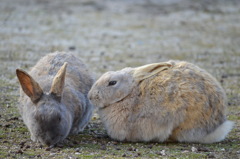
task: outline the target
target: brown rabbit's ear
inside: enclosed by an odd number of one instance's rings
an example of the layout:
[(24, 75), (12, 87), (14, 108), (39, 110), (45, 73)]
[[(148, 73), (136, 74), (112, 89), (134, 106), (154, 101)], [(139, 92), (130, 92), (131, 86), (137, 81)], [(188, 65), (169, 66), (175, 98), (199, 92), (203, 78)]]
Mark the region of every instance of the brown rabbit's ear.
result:
[(135, 80), (139, 82), (156, 74), (173, 66), (172, 65), (172, 64), (165, 62), (161, 62), (163, 63), (155, 63), (142, 66), (135, 68), (134, 73), (133, 71), (133, 76)]
[(59, 98), (61, 99), (62, 92), (64, 87), (65, 76), (66, 72), (67, 63), (66, 61), (57, 73), (53, 80), (53, 82), (51, 88), (50, 93), (55, 95)]
[(43, 92), (41, 88), (37, 82), (26, 72), (20, 69), (16, 69), (16, 73), (19, 81), (23, 90), (27, 96), (29, 96), (33, 103), (36, 103), (41, 97), (43, 93)]

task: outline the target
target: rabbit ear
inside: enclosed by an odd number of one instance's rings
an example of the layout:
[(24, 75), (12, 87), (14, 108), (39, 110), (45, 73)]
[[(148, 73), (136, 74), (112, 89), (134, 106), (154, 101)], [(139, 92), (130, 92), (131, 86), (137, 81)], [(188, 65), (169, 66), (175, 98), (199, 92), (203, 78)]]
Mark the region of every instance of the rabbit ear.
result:
[(158, 73), (171, 67), (172, 65), (172, 64), (165, 62), (161, 62), (163, 63), (156, 63), (150, 64), (135, 68), (134, 73), (133, 71), (133, 76), (135, 80), (139, 82)]
[(16, 72), (17, 76), (22, 88), (26, 95), (28, 95), (32, 101), (34, 103), (38, 102), (41, 97), (43, 93), (42, 89), (41, 88), (37, 82), (26, 72), (20, 69), (16, 69)]
[(61, 99), (62, 92), (64, 87), (65, 76), (66, 72), (67, 63), (66, 61), (57, 73), (53, 80), (53, 82), (51, 88), (50, 93), (55, 95), (59, 98)]

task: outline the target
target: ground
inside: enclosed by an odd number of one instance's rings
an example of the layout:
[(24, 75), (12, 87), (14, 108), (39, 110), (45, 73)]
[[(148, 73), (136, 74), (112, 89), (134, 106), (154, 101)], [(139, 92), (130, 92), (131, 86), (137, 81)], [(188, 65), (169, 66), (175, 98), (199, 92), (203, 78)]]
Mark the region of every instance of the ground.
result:
[[(236, 0), (120, 0), (113, 1), (107, 0), (0, 0), (0, 69), (1, 73), (0, 84), (0, 158), (119, 158), (123, 157), (136, 158), (240, 158), (240, 27), (240, 1)], [(212, 144), (164, 143), (128, 143), (113, 141), (107, 135), (96, 113), (86, 129), (78, 135), (68, 137), (63, 144), (53, 148), (46, 147), (31, 141), (29, 133), (18, 112), (17, 108), (19, 93), (19, 85), (16, 78), (15, 69), (20, 68), (28, 70), (44, 55), (55, 51), (62, 51), (71, 52), (85, 62), (96, 80), (103, 72), (120, 69), (126, 67), (134, 67), (149, 63), (165, 61), (172, 59), (189, 61), (207, 70), (220, 81), (227, 94), (229, 111), (228, 119), (235, 122), (235, 127), (223, 142)]]

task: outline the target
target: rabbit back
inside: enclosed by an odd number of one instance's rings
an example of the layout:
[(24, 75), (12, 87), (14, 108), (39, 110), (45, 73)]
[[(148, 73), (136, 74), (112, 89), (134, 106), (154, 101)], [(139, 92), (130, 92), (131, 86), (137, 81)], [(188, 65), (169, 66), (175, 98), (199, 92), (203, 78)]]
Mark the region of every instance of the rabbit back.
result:
[(142, 114), (151, 114), (157, 118), (152, 117), (153, 123), (159, 122), (160, 123), (168, 123), (169, 127), (169, 130), (172, 130), (169, 137), (174, 140), (181, 141), (188, 141), (192, 142), (196, 141), (200, 141), (203, 137), (212, 132), (218, 127), (226, 121), (226, 96), (220, 84), (208, 73), (204, 70), (190, 63), (184, 62), (171, 61), (173, 67), (143, 81), (140, 86), (142, 96), (144, 103), (139, 105), (142, 108), (138, 108), (139, 112), (146, 112)]
[(57, 53), (52, 53), (45, 56), (39, 60), (37, 64), (33, 67), (29, 73), (30, 75), (31, 73), (32, 77), (38, 80), (38, 83), (40, 83), (43, 89), (43, 91), (47, 92), (49, 91), (51, 87), (52, 81), (57, 72), (63, 64), (65, 62), (69, 63), (68, 64), (65, 81), (66, 80), (67, 85), (73, 84), (74, 87), (80, 89), (80, 90), (83, 94), (87, 94), (90, 89), (92, 84), (93, 84), (93, 80), (88, 70), (85, 65), (82, 61), (71, 54), (66, 53), (56, 52)]

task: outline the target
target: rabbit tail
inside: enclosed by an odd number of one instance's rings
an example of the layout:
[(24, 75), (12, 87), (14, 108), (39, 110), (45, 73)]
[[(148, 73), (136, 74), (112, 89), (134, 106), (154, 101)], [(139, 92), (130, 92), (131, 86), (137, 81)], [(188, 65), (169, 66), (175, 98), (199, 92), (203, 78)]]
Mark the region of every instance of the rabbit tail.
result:
[(218, 127), (211, 133), (207, 135), (200, 141), (198, 142), (203, 143), (210, 143), (219, 142), (225, 139), (225, 138), (229, 132), (230, 132), (234, 125), (234, 122), (230, 121), (226, 120), (228, 121), (226, 121)]

